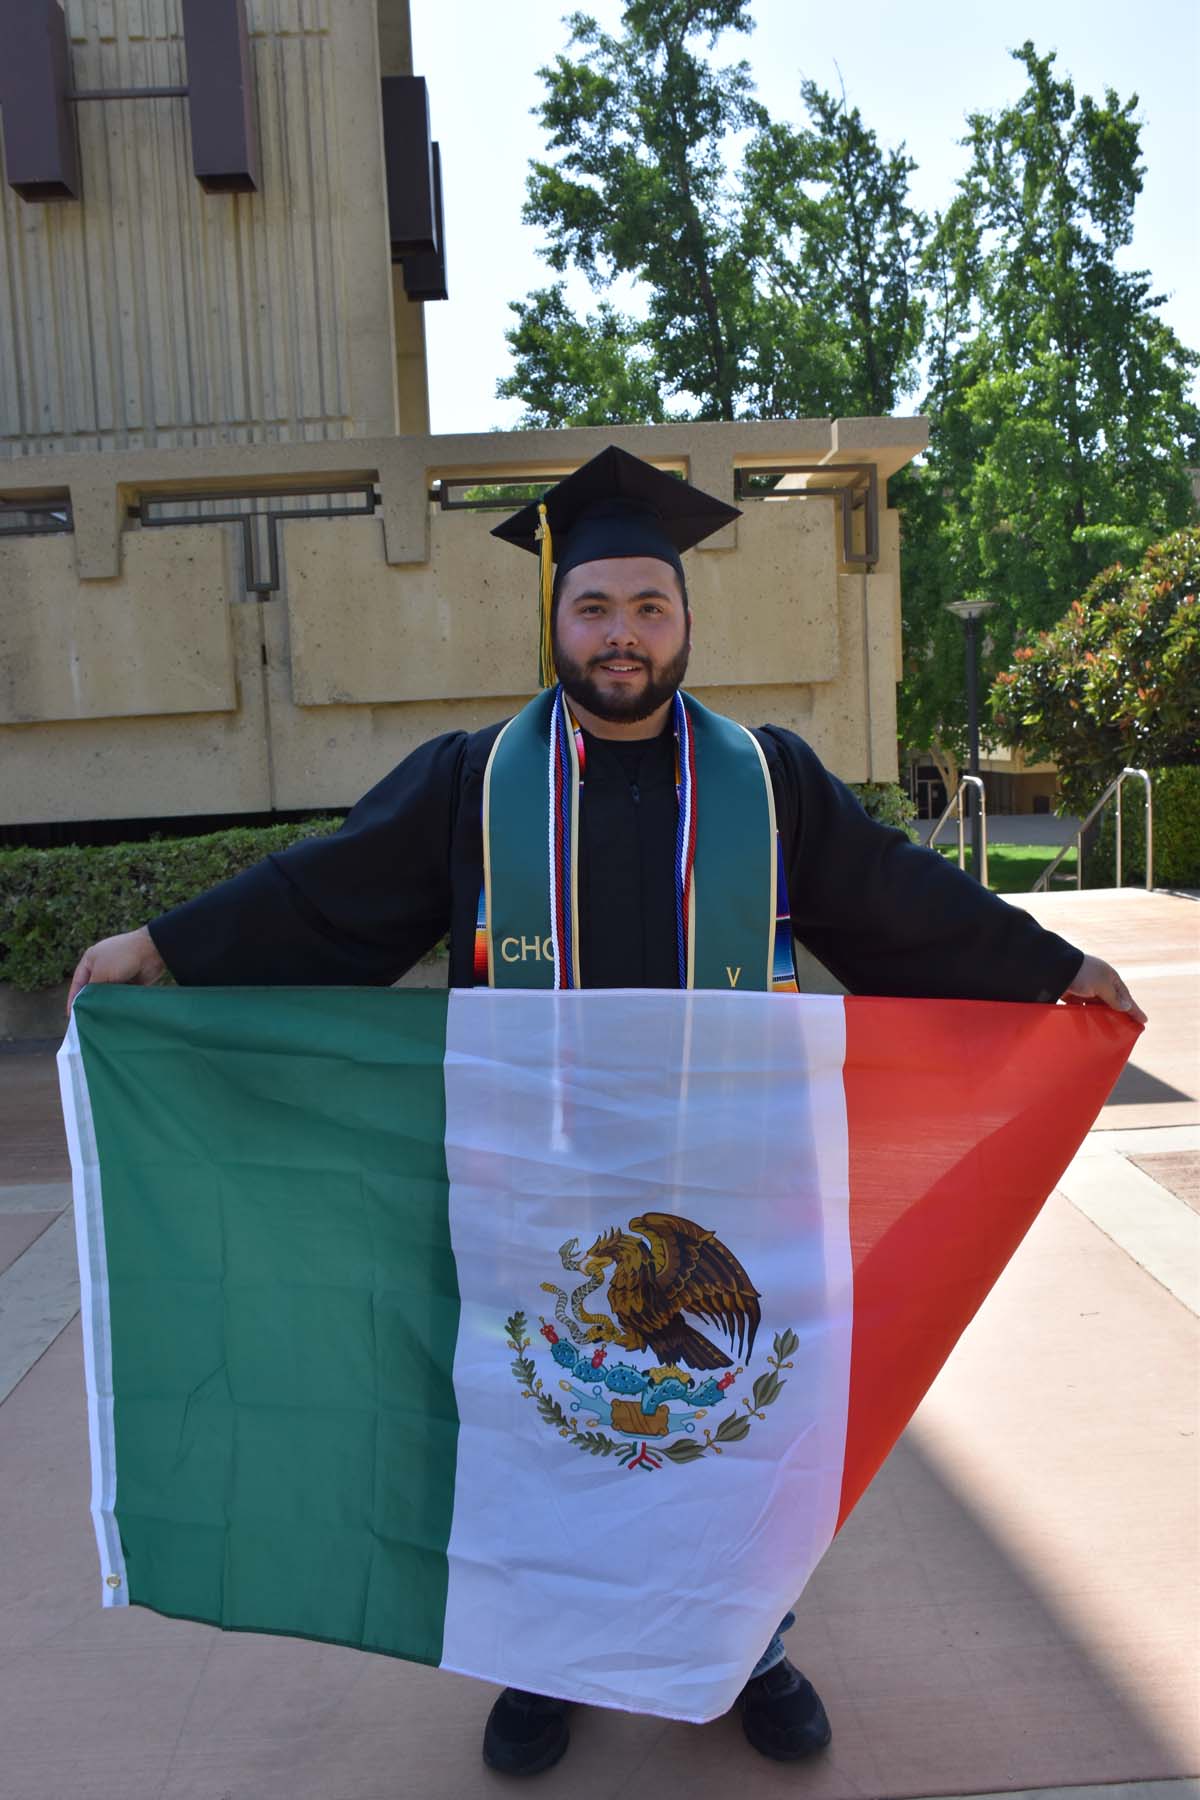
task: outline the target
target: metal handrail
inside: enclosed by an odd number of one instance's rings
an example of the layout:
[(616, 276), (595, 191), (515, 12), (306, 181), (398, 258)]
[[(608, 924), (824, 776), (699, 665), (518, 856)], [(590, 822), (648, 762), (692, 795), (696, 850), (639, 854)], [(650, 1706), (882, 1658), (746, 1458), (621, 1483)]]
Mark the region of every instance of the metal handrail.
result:
[(962, 800), (964, 791), (968, 786), (978, 790), (981, 828), (981, 852), (979, 878), (985, 888), (988, 884), (988, 864), (986, 794), (983, 781), (979, 776), (967, 775), (962, 777), (958, 787), (926, 840), (926, 847), (932, 849), (939, 833), (953, 811), (957, 810), (958, 842), (958, 865), (961, 871), (965, 869), (965, 844)]
[(1122, 789), (1125, 778), (1138, 777), (1144, 784), (1146, 851), (1145, 889), (1152, 890), (1153, 832), (1151, 777), (1146, 770), (1127, 766), (1111, 781), (1078, 829), (1073, 844), (1066, 844), (1034, 884), (1032, 892), (1047, 892), (1050, 879), (1073, 847), (1077, 855), (1076, 888), (1082, 890), (1082, 847), (1084, 834), (1114, 794), (1117, 799), (1115, 845), (1115, 887), (1121, 888), (1123, 841), (1122, 816)]

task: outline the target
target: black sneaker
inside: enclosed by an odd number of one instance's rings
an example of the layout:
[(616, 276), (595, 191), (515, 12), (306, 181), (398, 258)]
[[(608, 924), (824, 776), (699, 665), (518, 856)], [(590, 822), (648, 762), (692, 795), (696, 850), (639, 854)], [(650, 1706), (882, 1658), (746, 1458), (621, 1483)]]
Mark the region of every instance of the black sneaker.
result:
[(810, 1756), (828, 1745), (831, 1739), (831, 1727), (822, 1702), (809, 1681), (785, 1658), (765, 1673), (749, 1681), (738, 1698), (744, 1732), (751, 1745), (766, 1757), (781, 1761), (794, 1761)]
[(497, 1699), (488, 1717), (484, 1735), (482, 1751), (484, 1762), (496, 1771), (515, 1776), (531, 1776), (550, 1769), (562, 1758), (569, 1744), (568, 1702), (506, 1687)]

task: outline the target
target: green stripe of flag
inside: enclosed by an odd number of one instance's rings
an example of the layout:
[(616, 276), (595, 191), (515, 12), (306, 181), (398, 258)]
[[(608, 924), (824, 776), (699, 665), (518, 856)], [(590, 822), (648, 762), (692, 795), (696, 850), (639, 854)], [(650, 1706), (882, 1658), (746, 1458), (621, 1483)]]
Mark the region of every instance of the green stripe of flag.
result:
[(153, 996), (112, 986), (86, 992), (75, 1013), (103, 1181), (113, 1378), (117, 1516), (131, 1602), (220, 1624), (344, 1641), (435, 1664), (440, 1661), (459, 1423), (452, 1379), (460, 1300), (449, 1232), (443, 1073), (447, 996), (350, 990), (164, 991)]

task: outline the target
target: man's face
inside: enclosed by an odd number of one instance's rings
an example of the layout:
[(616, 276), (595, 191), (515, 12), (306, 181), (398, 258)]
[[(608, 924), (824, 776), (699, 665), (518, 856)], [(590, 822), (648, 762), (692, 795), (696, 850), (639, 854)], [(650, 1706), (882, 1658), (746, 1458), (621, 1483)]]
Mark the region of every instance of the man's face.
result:
[(635, 723), (647, 718), (672, 698), (685, 676), (690, 650), (690, 624), (677, 575), (670, 565), (653, 557), (603, 559), (577, 566), (564, 578), (554, 618), (553, 647), (558, 675), (567, 697), (599, 718), (614, 723)]

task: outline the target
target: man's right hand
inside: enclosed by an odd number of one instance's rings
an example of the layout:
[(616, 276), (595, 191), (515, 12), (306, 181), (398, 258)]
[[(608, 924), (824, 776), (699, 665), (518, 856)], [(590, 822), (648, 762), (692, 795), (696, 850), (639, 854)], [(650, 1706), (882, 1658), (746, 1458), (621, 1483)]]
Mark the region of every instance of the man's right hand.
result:
[(137, 930), (110, 937), (98, 942), (84, 952), (73, 975), (67, 1002), (68, 1015), (78, 993), (89, 983), (123, 983), (149, 985), (159, 980), (165, 972), (165, 965), (155, 946), (147, 928), (143, 927)]

